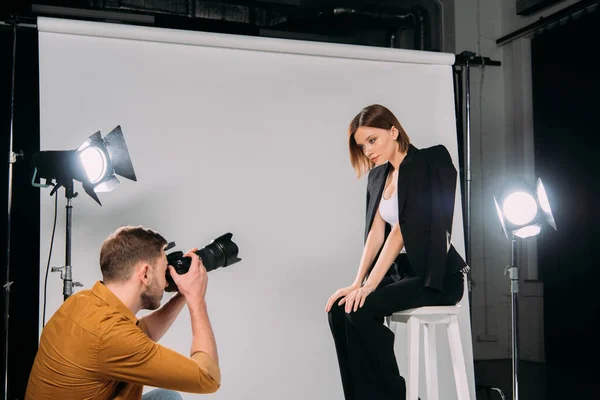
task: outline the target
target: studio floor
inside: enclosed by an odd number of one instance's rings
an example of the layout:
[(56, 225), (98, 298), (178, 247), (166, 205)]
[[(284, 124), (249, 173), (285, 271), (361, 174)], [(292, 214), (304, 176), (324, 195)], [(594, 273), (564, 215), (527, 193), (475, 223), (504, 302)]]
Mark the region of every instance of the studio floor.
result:
[[(519, 384), (519, 400), (553, 400), (600, 399), (600, 377), (593, 375), (597, 374), (597, 366), (592, 359), (589, 366), (566, 366), (560, 369), (550, 369), (544, 364), (525, 361), (520, 361)], [(490, 391), (485, 388), (500, 388), (507, 400), (512, 400), (512, 360), (479, 360), (474, 362), (477, 390), (477, 400), (502, 400), (500, 394), (496, 391)]]

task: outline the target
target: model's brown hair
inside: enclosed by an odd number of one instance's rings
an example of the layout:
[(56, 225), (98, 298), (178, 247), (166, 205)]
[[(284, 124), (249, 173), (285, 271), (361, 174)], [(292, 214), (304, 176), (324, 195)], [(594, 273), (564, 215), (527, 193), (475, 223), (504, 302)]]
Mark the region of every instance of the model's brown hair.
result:
[(162, 252), (167, 242), (165, 238), (155, 231), (138, 226), (125, 226), (118, 229), (105, 240), (102, 246), (100, 254), (100, 265), (104, 282), (118, 281), (121, 282), (128, 280), (132, 275), (136, 264), (140, 262), (147, 262), (153, 265), (162, 254)]
[(375, 164), (367, 157), (357, 144), (355, 138), (355, 133), (359, 127), (368, 127), (384, 129), (388, 130), (394, 127), (398, 130), (399, 134), (396, 140), (399, 142), (401, 152), (407, 152), (410, 144), (410, 139), (401, 124), (392, 112), (387, 108), (378, 104), (373, 104), (362, 109), (351, 121), (348, 130), (348, 139), (350, 159), (352, 165), (358, 177), (359, 178), (373, 168)]

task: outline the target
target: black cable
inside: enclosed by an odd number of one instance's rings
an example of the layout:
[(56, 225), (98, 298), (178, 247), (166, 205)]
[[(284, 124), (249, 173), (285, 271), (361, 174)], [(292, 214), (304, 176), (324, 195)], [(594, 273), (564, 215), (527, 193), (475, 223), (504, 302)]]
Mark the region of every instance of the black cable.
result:
[(52, 252), (53, 245), (56, 225), (57, 216), (57, 212), (58, 192), (54, 192), (55, 199), (54, 218), (53, 227), (50, 245), (49, 253), (46, 270), (45, 274), (44, 291), (43, 315), (42, 327), (45, 327), (45, 323), (46, 321), (45, 317), (46, 311), (46, 301), (47, 281)]

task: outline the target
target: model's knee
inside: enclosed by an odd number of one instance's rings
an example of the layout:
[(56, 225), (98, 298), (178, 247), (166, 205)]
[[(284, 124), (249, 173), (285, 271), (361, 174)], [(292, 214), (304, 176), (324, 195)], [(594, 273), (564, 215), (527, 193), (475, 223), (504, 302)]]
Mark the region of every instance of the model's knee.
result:
[(345, 305), (338, 305), (336, 301), (331, 307), (331, 308), (328, 313), (330, 318), (336, 318), (343, 317), (344, 313), (344, 309)]
[(344, 316), (344, 307), (336, 304), (334, 304), (328, 312), (328, 319), (330, 324), (336, 324), (340, 322), (343, 322)]
[(346, 318), (351, 324), (355, 325), (361, 325), (365, 323), (370, 322), (374, 320), (374, 316), (370, 309), (364, 306), (360, 307), (356, 310), (352, 310), (350, 313), (346, 314)]

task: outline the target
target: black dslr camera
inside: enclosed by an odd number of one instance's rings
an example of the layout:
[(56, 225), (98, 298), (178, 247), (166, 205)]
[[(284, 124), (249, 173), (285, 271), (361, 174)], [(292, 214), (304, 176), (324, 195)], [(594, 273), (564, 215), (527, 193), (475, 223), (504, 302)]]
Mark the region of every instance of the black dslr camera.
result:
[[(226, 267), (242, 260), (238, 257), (238, 247), (231, 239), (233, 234), (227, 233), (213, 240), (206, 246), (195, 252), (199, 257), (208, 272), (221, 267)], [(179, 275), (187, 273), (191, 264), (191, 257), (184, 257), (183, 251), (175, 251), (167, 255), (168, 265), (172, 265)], [(179, 290), (171, 277), (167, 268), (166, 277), (168, 284), (165, 292), (174, 292)], [(167, 245), (167, 250), (175, 246), (174, 241)]]

